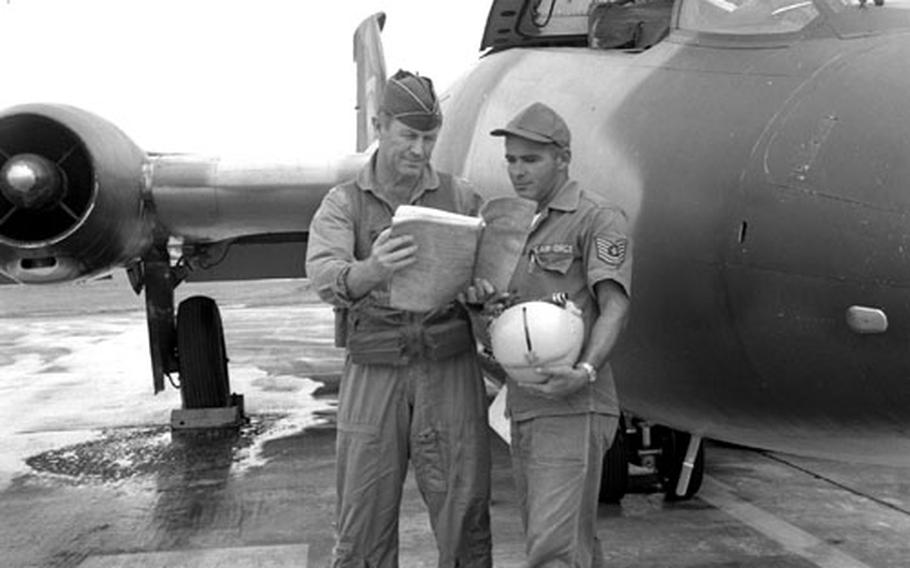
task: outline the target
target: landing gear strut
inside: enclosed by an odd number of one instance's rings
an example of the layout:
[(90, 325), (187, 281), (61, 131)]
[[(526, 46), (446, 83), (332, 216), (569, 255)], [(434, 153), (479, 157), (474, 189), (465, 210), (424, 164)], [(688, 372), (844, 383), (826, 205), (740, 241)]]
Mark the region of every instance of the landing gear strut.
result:
[(704, 473), (704, 450), (701, 437), (692, 435), (665, 427), (654, 427), (654, 434), (661, 450), (656, 461), (656, 468), (667, 499), (672, 500), (688, 500), (695, 496), (701, 486)]
[(662, 426), (655, 426), (629, 415), (624, 415), (621, 419), (613, 444), (604, 459), (600, 495), (600, 501), (604, 503), (618, 503), (628, 490), (630, 484), (629, 468), (633, 467), (646, 472), (657, 481), (667, 500), (688, 500), (695, 496), (701, 487), (704, 475), (705, 453), (701, 437)]
[(611, 446), (604, 457), (602, 471), (599, 501), (603, 503), (619, 503), (628, 490), (629, 470), (629, 461), (627, 453), (626, 429), (624, 417), (620, 417), (619, 423)]
[(175, 318), (174, 311), (174, 290), (186, 276), (187, 269), (184, 265), (171, 266), (166, 246), (155, 247), (141, 261), (127, 270), (135, 292), (140, 293), (144, 287), (154, 386), (156, 394), (165, 388), (165, 379), (178, 372), (182, 409), (173, 411), (171, 423), (173, 428), (203, 428), (233, 426), (239, 425), (243, 419), (242, 396), (231, 394), (222, 321), (216, 302), (206, 296), (193, 296), (181, 302)]

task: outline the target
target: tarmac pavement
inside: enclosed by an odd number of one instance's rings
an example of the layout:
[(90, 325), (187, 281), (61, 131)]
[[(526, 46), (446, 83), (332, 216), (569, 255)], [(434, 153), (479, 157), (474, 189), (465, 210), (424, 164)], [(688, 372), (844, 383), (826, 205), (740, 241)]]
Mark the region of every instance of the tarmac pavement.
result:
[[(342, 353), (332, 345), (332, 312), (313, 298), (304, 281), (259, 282), (181, 286), (178, 298), (202, 292), (219, 299), (226, 331), (233, 391), (243, 393), (250, 422), (235, 433), (177, 434), (168, 429), (169, 413), (180, 404), (174, 388), (153, 397), (142, 303), (120, 278), (77, 287), (0, 288), (0, 567), (108, 567), (325, 566), (331, 551), (334, 504), (334, 407)], [(904, 567), (910, 564), (910, 486), (906, 470), (823, 462), (710, 443), (707, 449), (706, 478), (699, 496), (688, 502), (669, 502), (643, 477), (621, 504), (601, 505), (598, 526), (610, 567)], [(499, 568), (521, 567), (523, 546), (505, 444), (491, 432), (494, 443), (493, 495), (494, 561)], [(436, 566), (435, 549), (424, 508), (412, 479), (408, 480), (400, 514), (401, 567)]]

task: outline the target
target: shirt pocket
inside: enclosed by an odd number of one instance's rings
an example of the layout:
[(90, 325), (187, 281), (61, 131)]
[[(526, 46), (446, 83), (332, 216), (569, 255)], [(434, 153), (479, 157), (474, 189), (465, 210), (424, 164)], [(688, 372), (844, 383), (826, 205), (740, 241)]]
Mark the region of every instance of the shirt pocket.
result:
[(562, 274), (566, 274), (571, 266), (575, 258), (573, 253), (568, 251), (549, 251), (545, 252), (537, 252), (535, 255), (535, 263), (544, 271)]

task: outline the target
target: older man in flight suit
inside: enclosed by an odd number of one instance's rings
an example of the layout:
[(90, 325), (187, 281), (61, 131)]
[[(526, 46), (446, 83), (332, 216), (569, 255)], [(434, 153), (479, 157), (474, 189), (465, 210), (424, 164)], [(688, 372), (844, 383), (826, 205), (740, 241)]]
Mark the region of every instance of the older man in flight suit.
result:
[[(505, 154), (510, 179), (517, 195), (538, 202), (537, 214), (523, 255), (508, 287), (520, 301), (537, 300), (561, 294), (581, 309), (586, 329), (581, 354), (573, 366), (547, 367), (548, 379), (541, 383), (521, 384), (509, 379), (507, 410), (511, 420), (512, 456), (518, 499), (526, 534), (527, 566), (532, 567), (580, 567), (603, 566), (604, 559), (596, 533), (596, 517), (603, 456), (612, 442), (617, 427), (619, 408), (609, 359), (626, 319), (629, 306), (632, 258), (628, 223), (625, 212), (582, 188), (569, 178), (570, 132), (565, 122), (553, 109), (541, 103), (534, 103), (515, 116), (505, 127), (490, 132), (495, 136), (505, 136)], [(468, 294), (473, 298), (478, 291), (471, 289)], [(482, 295), (500, 291), (484, 290)]]
[(378, 149), (356, 179), (333, 188), (325, 197), (310, 226), (306, 270), (321, 298), (347, 311), (344, 336), (348, 353), (340, 386), (337, 426), (337, 532), (333, 567), (398, 567), (398, 511), (410, 456), (413, 461), (417, 484), (427, 506), (439, 550), (439, 567), (488, 567), (492, 565), (489, 519), (490, 456), (484, 385), (469, 324), (463, 306), (455, 302), (426, 313), (405, 312), (389, 307), (391, 274), (413, 262), (416, 246), (409, 236), (390, 237), (388, 229), (395, 209), (404, 204), (427, 206), (463, 214), (476, 215), (481, 200), (467, 183), (434, 170), (428, 162), (443, 120), (431, 80), (401, 70), (389, 79), (375, 123), (379, 138)]

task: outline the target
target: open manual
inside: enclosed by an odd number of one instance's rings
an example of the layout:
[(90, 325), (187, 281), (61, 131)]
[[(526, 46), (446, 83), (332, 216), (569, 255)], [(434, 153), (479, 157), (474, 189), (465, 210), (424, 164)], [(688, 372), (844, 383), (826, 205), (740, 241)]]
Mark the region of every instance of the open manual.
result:
[(481, 209), (479, 218), (431, 208), (407, 205), (398, 207), (392, 219), (391, 236), (411, 234), (417, 243), (416, 262), (404, 269), (398, 271), (392, 276), (390, 304), (396, 308), (411, 311), (426, 311), (445, 305), (466, 289), (476, 277), (486, 279), (500, 291), (505, 291), (522, 252), (529, 233), (536, 208), (536, 202), (518, 197), (498, 197), (487, 201)]

